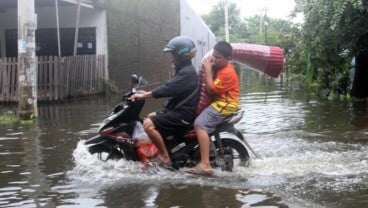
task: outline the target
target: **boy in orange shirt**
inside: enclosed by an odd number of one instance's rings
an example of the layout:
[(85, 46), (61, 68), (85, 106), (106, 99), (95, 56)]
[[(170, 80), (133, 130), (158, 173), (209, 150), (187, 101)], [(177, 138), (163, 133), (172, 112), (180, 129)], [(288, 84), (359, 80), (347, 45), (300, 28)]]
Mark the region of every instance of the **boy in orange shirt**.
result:
[(193, 168), (189, 168), (186, 170), (188, 173), (206, 175), (212, 175), (213, 173), (209, 158), (210, 150), (210, 140), (209, 135), (215, 131), (217, 126), (221, 123), (230, 115), (231, 115), (238, 110), (239, 100), (239, 86), (238, 77), (234, 68), (230, 62), (232, 55), (232, 48), (230, 44), (224, 41), (219, 41), (214, 47), (212, 57), (204, 61), (203, 65), (205, 72), (205, 80), (207, 93), (212, 97), (212, 103), (207, 107), (203, 111), (195, 120), (194, 127), (198, 138), (198, 142), (200, 147), (201, 159), (199, 164)]

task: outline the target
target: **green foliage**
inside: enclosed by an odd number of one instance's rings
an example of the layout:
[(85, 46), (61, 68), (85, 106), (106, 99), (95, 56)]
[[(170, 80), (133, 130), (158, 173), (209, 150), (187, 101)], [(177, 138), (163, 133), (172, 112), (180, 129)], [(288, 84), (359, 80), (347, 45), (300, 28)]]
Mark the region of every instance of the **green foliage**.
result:
[(27, 120), (19, 120), (20, 124), (23, 125), (31, 125), (36, 123), (36, 117), (33, 115), (31, 115), (31, 118)]
[(10, 125), (16, 123), (18, 120), (15, 114), (12, 113), (14, 112), (9, 111), (7, 112), (3, 115), (0, 115), (0, 125)]
[(363, 52), (367, 52), (368, 46), (368, 20), (367, 5), (361, 0), (296, 0), (297, 6), (294, 12), (303, 12), (305, 21), (301, 31), (300, 41), (297, 45), (299, 52), (292, 60), (294, 64), (300, 65), (302, 70), (298, 72), (307, 74), (306, 85), (316, 82), (321, 95), (328, 98), (348, 95), (349, 77), (349, 65), (352, 58), (358, 54)]
[[(211, 29), (219, 39), (225, 39), (225, 20), (224, 7), (224, 3), (225, 2), (221, 1), (220, 2), (213, 6), (212, 10), (208, 15), (204, 15), (203, 18), (204, 20)], [(229, 32), (231, 40), (236, 39), (241, 39), (239, 32), (241, 33), (244, 32), (244, 26), (241, 22), (240, 17), (240, 11), (234, 3), (229, 3), (228, 8), (228, 12)]]
[(0, 115), (0, 125), (11, 125), (18, 124), (18, 123), (22, 125), (31, 125), (35, 123), (36, 121), (36, 117), (32, 115), (30, 119), (26, 120), (19, 119), (12, 111), (9, 111), (4, 114), (5, 115)]
[[(295, 29), (295, 25), (289, 21), (269, 18), (258, 15), (242, 19), (240, 17), (240, 12), (235, 3), (229, 3), (228, 9), (229, 19), (229, 28), (230, 42), (235, 43), (235, 42), (246, 43), (261, 44), (274, 45), (287, 49), (294, 47), (294, 41), (293, 32)], [(203, 16), (203, 18), (206, 23), (214, 33), (218, 39), (225, 39), (225, 29), (224, 6), (222, 0), (216, 5), (214, 6), (209, 14)], [(265, 24), (266, 20), (268, 24), (266, 31)]]
[[(303, 13), (305, 22), (302, 24), (294, 24), (288, 21), (269, 18), (265, 16), (258, 15), (241, 20), (239, 17), (239, 11), (235, 4), (230, 3), (229, 7), (230, 42), (238, 42), (259, 44), (274, 45), (284, 48), (286, 60), (283, 70), (287, 72), (291, 82), (299, 81), (303, 83), (306, 88), (317, 90), (321, 96), (330, 98), (333, 97), (348, 96), (349, 76), (349, 67), (352, 57), (362, 53), (368, 54), (368, 1), (364, 0), (296, 0), (296, 5), (295, 9), (290, 16), (295, 16), (299, 13)], [(222, 39), (224, 36), (224, 13), (222, 1), (211, 9), (213, 10), (203, 18), (216, 36)], [(266, 28), (264, 22), (268, 22)]]

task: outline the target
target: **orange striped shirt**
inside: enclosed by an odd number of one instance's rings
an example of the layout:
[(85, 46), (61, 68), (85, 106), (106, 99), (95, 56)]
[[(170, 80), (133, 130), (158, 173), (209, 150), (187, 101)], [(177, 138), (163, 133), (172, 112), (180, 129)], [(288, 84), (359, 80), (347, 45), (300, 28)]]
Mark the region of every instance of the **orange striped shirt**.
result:
[(214, 100), (211, 104), (217, 111), (224, 115), (229, 115), (233, 113), (238, 109), (239, 103), (239, 83), (237, 74), (232, 64), (228, 63), (225, 67), (219, 70), (216, 75), (211, 87), (215, 94)]

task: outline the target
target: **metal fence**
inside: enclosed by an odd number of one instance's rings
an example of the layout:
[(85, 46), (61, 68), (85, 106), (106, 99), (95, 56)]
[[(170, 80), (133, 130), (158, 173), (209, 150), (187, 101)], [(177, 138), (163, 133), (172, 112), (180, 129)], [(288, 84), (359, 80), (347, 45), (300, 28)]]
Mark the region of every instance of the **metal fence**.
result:
[[(38, 61), (37, 93), (38, 101), (43, 102), (61, 101), (70, 98), (83, 96), (104, 93), (104, 80), (106, 76), (105, 69), (105, 55), (78, 55), (80, 56), (65, 57), (47, 56), (37, 57)], [(0, 58), (0, 102), (5, 103), (18, 101), (18, 77), (17, 58)]]

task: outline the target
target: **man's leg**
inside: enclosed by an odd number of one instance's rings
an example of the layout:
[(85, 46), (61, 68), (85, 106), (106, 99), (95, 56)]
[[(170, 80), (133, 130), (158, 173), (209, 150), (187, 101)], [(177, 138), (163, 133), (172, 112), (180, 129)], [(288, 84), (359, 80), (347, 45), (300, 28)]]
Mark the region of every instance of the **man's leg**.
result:
[(158, 156), (161, 161), (165, 164), (167, 164), (171, 163), (170, 156), (169, 158), (168, 152), (162, 137), (161, 135), (156, 129), (154, 124), (150, 118), (145, 118), (143, 124), (144, 129), (152, 141), (156, 146), (158, 149), (159, 154)]

